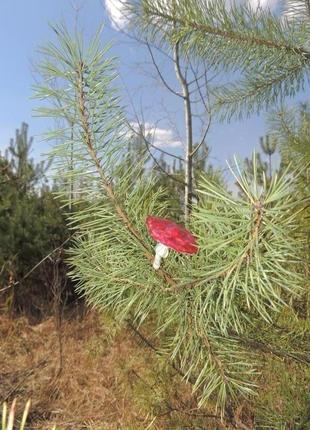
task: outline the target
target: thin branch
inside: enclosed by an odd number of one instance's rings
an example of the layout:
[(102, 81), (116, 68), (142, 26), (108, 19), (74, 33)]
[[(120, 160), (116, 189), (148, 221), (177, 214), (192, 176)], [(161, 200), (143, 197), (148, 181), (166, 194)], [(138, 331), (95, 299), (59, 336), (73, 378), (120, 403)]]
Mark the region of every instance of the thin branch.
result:
[[(145, 133), (141, 133), (136, 130), (135, 129), (130, 122), (127, 122), (128, 127), (134, 132), (137, 136), (142, 137), (146, 145), (155, 149), (166, 155), (179, 160), (183, 162), (185, 161), (183, 158), (164, 150), (153, 144), (147, 140), (144, 134)], [(140, 123), (138, 118), (136, 117), (137, 122), (139, 127), (140, 132), (142, 128), (142, 124)]]
[(204, 84), (202, 85), (199, 84), (198, 79), (191, 63), (190, 62), (190, 66), (193, 74), (195, 78), (194, 80), (196, 83), (196, 87), (200, 96), (201, 101), (205, 109), (205, 111), (209, 113), (210, 115), (210, 109), (207, 104), (201, 90), (202, 86), (204, 88), (206, 88), (206, 98), (209, 99), (208, 90), (207, 92), (208, 87), (208, 83), (209, 81), (207, 78), (207, 72), (205, 68), (203, 75), (204, 79)]
[(185, 185), (184, 181), (179, 180), (179, 179), (172, 175), (163, 168), (159, 163), (156, 158), (152, 153), (149, 148), (147, 140), (145, 139), (144, 141), (146, 145), (147, 150), (149, 154), (158, 168), (168, 177), (172, 180), (179, 183), (184, 186)]
[(150, 156), (159, 169), (167, 176), (172, 180), (181, 184), (184, 186), (185, 184), (184, 182), (179, 180), (174, 176), (169, 174), (158, 162), (156, 158), (153, 154), (150, 149), (150, 146), (170, 156), (180, 160), (180, 161), (184, 162), (185, 160), (182, 158), (162, 150), (149, 142), (146, 138), (143, 131), (143, 127), (139, 120), (139, 118), (134, 105), (132, 99), (126, 86), (124, 85), (131, 105), (135, 115), (136, 121), (138, 124), (139, 128), (139, 132), (138, 133), (129, 121), (127, 123), (128, 126), (137, 136), (142, 137), (148, 152)]
[[(190, 64), (190, 65), (192, 72), (196, 79), (197, 88), (202, 102), (205, 108), (206, 114), (207, 112), (209, 116), (208, 123), (203, 134), (200, 142), (191, 153), (192, 158), (196, 153), (197, 153), (199, 149), (203, 144), (205, 140), (207, 134), (210, 128), (212, 119), (211, 112), (205, 100), (204, 99), (200, 86), (198, 82), (198, 78), (196, 78), (196, 74), (191, 63)], [(205, 82), (204, 86), (207, 90), (207, 78), (206, 69), (204, 72)], [(207, 93), (207, 99), (208, 97), (208, 91)]]
[(196, 72), (194, 73), (193, 71), (193, 75), (196, 77), (190, 81), (188, 81), (188, 85), (190, 86), (198, 81), (204, 77), (205, 72), (204, 72), (200, 75), (198, 77)]
[(237, 340), (241, 344), (247, 347), (252, 349), (261, 351), (261, 352), (277, 356), (277, 357), (295, 361), (306, 365), (310, 365), (310, 359), (309, 355), (307, 355), (293, 351), (288, 351), (255, 339), (253, 339), (242, 337), (235, 333), (230, 333), (230, 336)]
[(178, 183), (179, 183), (184, 186), (185, 184), (185, 182), (180, 180), (174, 176), (172, 175), (168, 172), (161, 166), (157, 160), (153, 155), (147, 146), (148, 151), (151, 157), (158, 168), (168, 177), (172, 180)]
[(152, 62), (162, 82), (167, 89), (173, 94), (183, 99), (184, 99), (184, 95), (181, 94), (174, 90), (167, 82), (163, 76), (157, 64), (152, 51), (148, 42), (146, 42), (146, 45), (147, 47), (152, 60)]
[(211, 123), (211, 117), (209, 117), (208, 125), (207, 125), (199, 143), (191, 153), (191, 156), (194, 157), (194, 156), (198, 151), (200, 147), (204, 144), (206, 136), (209, 130)]
[(171, 153), (164, 150), (153, 144), (149, 143), (149, 146), (155, 149), (156, 150), (157, 150), (166, 155), (179, 160), (183, 162), (186, 161), (183, 158)]

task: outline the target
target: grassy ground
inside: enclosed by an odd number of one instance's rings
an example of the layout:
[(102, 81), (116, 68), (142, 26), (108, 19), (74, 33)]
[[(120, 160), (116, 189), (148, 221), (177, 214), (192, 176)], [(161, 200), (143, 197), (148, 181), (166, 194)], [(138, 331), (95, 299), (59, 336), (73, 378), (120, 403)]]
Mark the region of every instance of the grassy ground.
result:
[(8, 316), (0, 315), (0, 336), (1, 340), (0, 361), (0, 399), (10, 401), (17, 397), (17, 417), (21, 417), (23, 407), (30, 397), (32, 404), (28, 420), (28, 429), (51, 429), (55, 423), (58, 429), (134, 430), (157, 429), (219, 429), (228, 427), (207, 416), (199, 416), (202, 412), (196, 410), (196, 400), (191, 394), (190, 388), (170, 366), (160, 359), (128, 328), (120, 328), (108, 317), (100, 317), (92, 310), (82, 319), (66, 319), (62, 325), (61, 334), (62, 351), (60, 355), (59, 331), (53, 318), (48, 319), (37, 325), (29, 325), (26, 319), (22, 318), (11, 320)]
[[(259, 395), (248, 402), (241, 403), (231, 408), (232, 425), (220, 421), (214, 414), (214, 405), (210, 404), (210, 409), (198, 410), (196, 398), (191, 392), (191, 388), (165, 360), (157, 356), (129, 326), (119, 327), (108, 315), (100, 315), (94, 311), (88, 311), (83, 318), (67, 314), (59, 331), (56, 319), (49, 318), (36, 325), (30, 325), (25, 318), (10, 319), (7, 315), (0, 315), (0, 402), (17, 399), (17, 418), (21, 419), (23, 406), (29, 398), (32, 402), (27, 428), (36, 430), (51, 429), (55, 423), (58, 430), (75, 429), (118, 430), (219, 430), (224, 429), (261, 430), (310, 430), (310, 374), (309, 367), (292, 360), (261, 352), (263, 366), (258, 377)], [(287, 348), (285, 337), (278, 340)]]

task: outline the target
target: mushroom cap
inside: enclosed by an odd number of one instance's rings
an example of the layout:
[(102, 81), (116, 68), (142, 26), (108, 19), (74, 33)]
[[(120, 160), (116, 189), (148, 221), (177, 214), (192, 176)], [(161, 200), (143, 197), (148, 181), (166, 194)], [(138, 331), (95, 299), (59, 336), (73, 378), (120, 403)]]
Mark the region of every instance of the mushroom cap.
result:
[(148, 216), (146, 222), (149, 231), (153, 239), (173, 249), (178, 252), (192, 254), (198, 253), (198, 247), (196, 242), (196, 238), (183, 226), (179, 225), (172, 221), (164, 218), (152, 216)]

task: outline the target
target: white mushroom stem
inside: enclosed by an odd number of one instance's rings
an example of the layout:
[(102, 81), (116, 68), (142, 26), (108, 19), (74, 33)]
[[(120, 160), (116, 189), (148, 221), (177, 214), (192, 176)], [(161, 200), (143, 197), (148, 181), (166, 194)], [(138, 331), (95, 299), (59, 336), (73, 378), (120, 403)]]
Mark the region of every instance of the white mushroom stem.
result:
[(169, 251), (169, 247), (161, 243), (158, 243), (155, 248), (155, 258), (153, 264), (153, 268), (156, 270), (158, 270), (160, 266), (162, 257), (163, 258), (166, 258), (168, 255)]

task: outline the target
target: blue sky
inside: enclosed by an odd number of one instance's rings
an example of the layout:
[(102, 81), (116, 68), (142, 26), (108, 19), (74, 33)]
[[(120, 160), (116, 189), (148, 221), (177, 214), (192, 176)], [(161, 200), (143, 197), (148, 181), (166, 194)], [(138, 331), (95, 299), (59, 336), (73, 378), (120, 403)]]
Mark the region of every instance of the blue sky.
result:
[[(142, 46), (134, 44), (117, 31), (112, 28), (102, 0), (0, 0), (0, 48), (2, 63), (0, 70), (0, 150), (6, 146), (10, 137), (14, 137), (15, 129), (24, 121), (29, 124), (30, 134), (34, 136), (33, 156), (38, 158), (49, 149), (41, 142), (39, 135), (50, 125), (47, 121), (33, 116), (32, 110), (37, 104), (37, 100), (31, 100), (31, 87), (34, 81), (33, 74), (33, 64), (38, 61), (37, 47), (48, 41), (51, 35), (48, 23), (62, 20), (72, 26), (76, 18), (75, 7), (79, 7), (78, 19), (79, 25), (89, 37), (102, 22), (106, 23), (102, 38), (104, 43), (112, 40), (114, 44), (113, 53), (119, 57), (119, 71), (121, 78), (119, 84), (122, 89), (124, 105), (131, 111), (130, 103), (134, 104), (138, 113), (143, 106), (145, 121), (153, 124), (158, 120), (164, 138), (167, 138), (168, 148), (173, 150), (173, 143), (178, 141), (174, 127), (168, 124), (163, 107), (176, 112), (174, 116), (175, 128), (180, 129), (181, 139), (183, 135), (183, 118), (182, 107), (179, 102), (159, 89), (154, 80), (146, 78), (144, 71), (149, 67), (141, 65), (150, 58)], [(208, 139), (208, 143), (212, 150), (211, 161), (216, 164), (222, 165), (235, 154), (244, 157), (250, 155), (253, 148), (258, 146), (259, 136), (264, 135), (266, 130), (264, 115), (240, 122), (236, 121), (226, 124), (213, 124)], [(171, 84), (176, 84), (173, 72), (164, 66)], [(308, 91), (298, 99), (304, 100), (310, 95)]]

